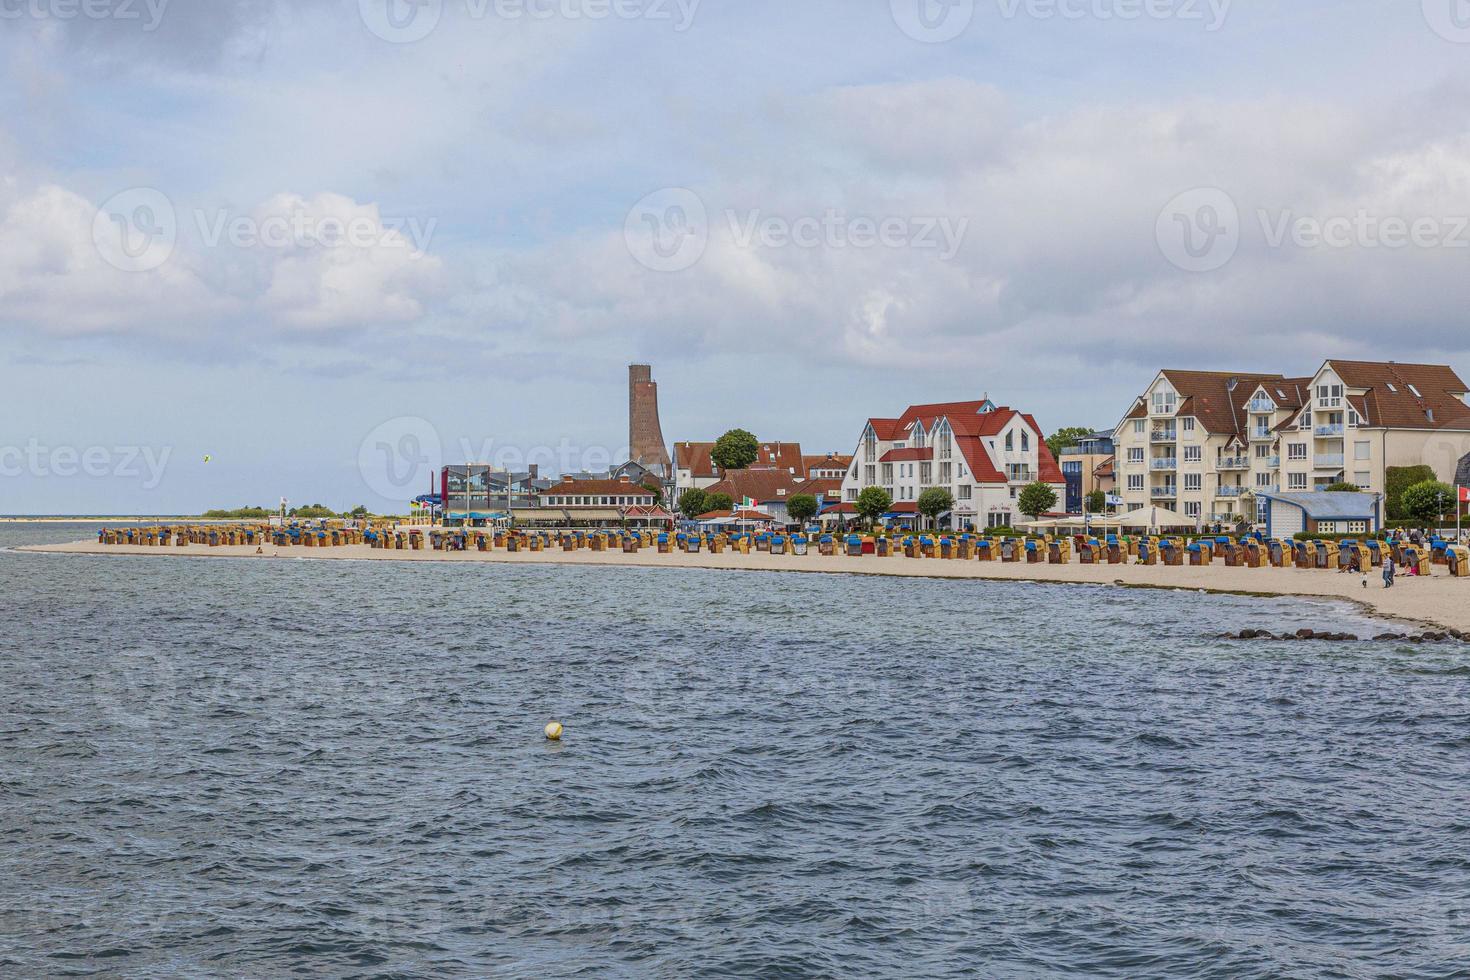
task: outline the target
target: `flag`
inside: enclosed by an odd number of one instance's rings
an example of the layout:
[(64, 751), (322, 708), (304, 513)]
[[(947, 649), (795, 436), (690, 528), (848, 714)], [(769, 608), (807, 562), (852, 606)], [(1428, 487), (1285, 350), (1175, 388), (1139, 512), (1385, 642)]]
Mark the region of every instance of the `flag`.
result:
[(1464, 487), (1458, 488), (1459, 496), (1459, 501), (1462, 503), (1470, 503), (1470, 488)]
[(754, 507), (755, 501), (750, 496), (744, 496), (741, 501), (741, 507), (749, 509)]

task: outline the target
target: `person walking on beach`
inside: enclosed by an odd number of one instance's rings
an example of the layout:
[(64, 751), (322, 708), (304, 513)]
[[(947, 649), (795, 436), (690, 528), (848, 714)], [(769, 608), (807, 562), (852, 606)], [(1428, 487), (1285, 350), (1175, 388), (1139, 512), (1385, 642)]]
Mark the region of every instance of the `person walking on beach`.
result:
[(1395, 572), (1395, 564), (1392, 556), (1386, 556), (1384, 560), (1383, 569), (1384, 588), (1392, 588), (1394, 584)]

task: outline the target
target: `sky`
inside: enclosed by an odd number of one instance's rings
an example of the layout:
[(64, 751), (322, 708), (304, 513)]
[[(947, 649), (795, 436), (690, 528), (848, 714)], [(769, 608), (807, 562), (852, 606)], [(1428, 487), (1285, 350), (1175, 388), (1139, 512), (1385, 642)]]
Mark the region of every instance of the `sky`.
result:
[(1329, 356), (1448, 363), (1470, 375), (1470, 2), (1461, 0), (352, 0), (0, 0), (0, 513), (181, 513), (281, 500), (387, 509), (424, 490), (435, 466), (470, 459), (553, 471), (604, 468), (626, 449), (626, 364), (653, 363), (668, 440), (708, 440), (735, 426), (819, 451), (852, 451), (867, 417), (897, 415), (907, 404), (984, 397), (1034, 414), (1043, 427), (1112, 427), (1161, 367), (1311, 373)]

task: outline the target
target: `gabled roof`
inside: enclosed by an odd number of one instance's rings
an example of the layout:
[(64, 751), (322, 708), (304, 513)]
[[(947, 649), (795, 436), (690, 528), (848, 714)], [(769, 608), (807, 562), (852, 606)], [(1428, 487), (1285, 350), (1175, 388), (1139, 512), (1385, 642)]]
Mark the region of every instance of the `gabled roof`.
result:
[[(694, 478), (717, 478), (720, 474), (712, 459), (712, 453), (716, 444), (712, 442), (683, 442), (675, 444), (675, 464), (678, 469), (690, 471)], [(759, 443), (757, 459), (753, 466), (778, 467), (791, 470), (800, 475), (805, 475), (804, 458), (800, 443), (793, 443), (776, 441)]]
[(854, 457), (849, 455), (834, 453), (829, 453), (824, 456), (820, 455), (807, 455), (803, 457), (803, 470), (806, 476), (810, 479), (814, 470), (847, 470), (850, 466)]
[(928, 461), (934, 459), (934, 452), (932, 447), (925, 448), (915, 448), (893, 449), (888, 451), (879, 459), (879, 463), (885, 463), (919, 461)]
[(1334, 359), (1326, 362), (1348, 388), (1366, 389), (1366, 395), (1354, 406), (1367, 421), (1363, 424), (1374, 427), (1422, 429), (1470, 429), (1470, 406), (1465, 405), (1464, 398), (1470, 390), (1451, 367), (1443, 365), (1403, 364), (1391, 362), (1342, 361)]
[[(1243, 408), (1259, 384), (1286, 381), (1284, 375), (1231, 372), (1213, 372), (1166, 369), (1160, 373), (1180, 396), (1179, 416), (1194, 416), (1207, 432), (1214, 434), (1236, 434), (1244, 431), (1247, 421)], [(1147, 413), (1146, 403), (1142, 406), (1144, 417)]]
[(758, 502), (783, 501), (794, 495), (812, 492), (806, 481), (793, 476), (783, 469), (751, 469), (731, 471), (721, 480), (705, 489), (707, 494), (723, 493), (738, 501), (747, 496)]

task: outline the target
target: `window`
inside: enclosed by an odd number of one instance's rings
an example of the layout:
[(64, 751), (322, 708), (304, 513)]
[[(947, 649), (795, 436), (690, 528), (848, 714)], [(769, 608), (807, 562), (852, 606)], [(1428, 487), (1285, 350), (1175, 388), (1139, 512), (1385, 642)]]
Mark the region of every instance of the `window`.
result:
[(1142, 474), (1130, 474), (1128, 477), (1128, 489), (1131, 491), (1140, 491), (1144, 489), (1144, 478)]
[(972, 499), (972, 491), (973, 489), (971, 484), (966, 483), (959, 486), (958, 491), (958, 499), (963, 500), (967, 500)]
[(1014, 451), (1014, 432), (1008, 432), (1005, 437), (1004, 445), (1007, 452)]
[(1348, 416), (1348, 425), (1351, 427), (1357, 427), (1361, 421), (1356, 410), (1350, 408), (1347, 414)]
[(858, 490), (855, 488), (848, 488), (845, 492), (847, 501), (854, 502), (858, 499)]
[(1143, 434), (1145, 430), (1145, 420), (1139, 420), (1133, 421), (1133, 430), (1135, 434)]
[(939, 470), (939, 483), (942, 485), (949, 485), (952, 481), (952, 464), (949, 462), (940, 463)]
[(1269, 473), (1257, 473), (1255, 483), (1258, 488), (1268, 488), (1272, 486), (1272, 475)]
[(1270, 445), (1265, 443), (1257, 443), (1254, 448), (1254, 454), (1257, 459), (1269, 459), (1272, 454)]
[(882, 472), (883, 484), (891, 486), (893, 482), (893, 464), (886, 463), (882, 465)]
[(1195, 431), (1196, 421), (1194, 417), (1187, 417), (1183, 419), (1183, 430), (1186, 432), (1191, 432)]
[(1202, 475), (1198, 473), (1186, 473), (1184, 476), (1184, 489), (1187, 491), (1199, 491), (1202, 487)]
[(1292, 473), (1288, 475), (1288, 489), (1293, 490), (1305, 490), (1307, 487), (1307, 474), (1303, 473)]
[(1355, 471), (1353, 482), (1360, 488), (1365, 490), (1369, 488), (1372, 481), (1370, 471)]
[(1413, 384), (1409, 384), (1408, 387), (1409, 391), (1417, 398), (1422, 397), (1419, 390)]
[(1393, 383), (1387, 383), (1386, 386), (1389, 392), (1393, 393), (1397, 393), (1397, 389)]
[(1199, 446), (1184, 446), (1183, 457), (1185, 462), (1192, 462), (1197, 463), (1202, 460), (1202, 448)]
[(1334, 534), (1339, 533), (1338, 528), (1338, 522), (1332, 521), (1316, 521), (1316, 532), (1320, 534)]
[(1176, 394), (1171, 391), (1162, 391), (1153, 393), (1153, 414), (1169, 415), (1174, 413), (1176, 406)]
[(1364, 534), (1368, 529), (1366, 521), (1349, 521), (1347, 524), (1347, 529), (1349, 533)]
[(1142, 463), (1144, 460), (1144, 449), (1140, 447), (1129, 449), (1128, 461), (1131, 463)]
[(927, 486), (932, 485), (932, 472), (933, 464), (929, 462), (924, 462), (920, 464), (920, 473), (919, 480), (922, 485)]
[(1030, 450), (1030, 444), (1029, 433), (1023, 431), (1021, 434), (1021, 448), (1023, 452)]
[(1355, 459), (1362, 461), (1371, 459), (1371, 442), (1367, 441), (1359, 441), (1355, 443)]
[(1202, 504), (1197, 501), (1185, 502), (1184, 509), (1185, 516), (1193, 518), (1199, 518), (1202, 512)]
[(876, 483), (876, 467), (873, 465), (866, 465), (864, 469), (865, 473), (864, 485), (872, 485)]
[(1288, 460), (1302, 461), (1307, 459), (1307, 444), (1303, 443), (1296, 443), (1288, 445)]

